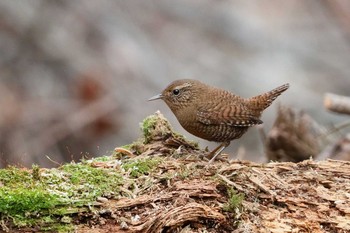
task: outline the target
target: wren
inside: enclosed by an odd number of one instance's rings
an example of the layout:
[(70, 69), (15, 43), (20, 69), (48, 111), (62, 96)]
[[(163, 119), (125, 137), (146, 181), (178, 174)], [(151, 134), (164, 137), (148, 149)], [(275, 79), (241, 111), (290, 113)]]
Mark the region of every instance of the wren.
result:
[(228, 91), (219, 88), (213, 87), (196, 80), (186, 79), (174, 81), (163, 90), (162, 93), (150, 98), (149, 101), (161, 99), (165, 102), (174, 114), (183, 128), (190, 133), (200, 138), (221, 143), (221, 144), (208, 155), (210, 159), (209, 163), (213, 162), (218, 155), (228, 146), (232, 140), (240, 138), (251, 126), (258, 125), (263, 123), (260, 118), (263, 111), (283, 92), (289, 88), (289, 84), (285, 84), (266, 93), (250, 98), (243, 98)]

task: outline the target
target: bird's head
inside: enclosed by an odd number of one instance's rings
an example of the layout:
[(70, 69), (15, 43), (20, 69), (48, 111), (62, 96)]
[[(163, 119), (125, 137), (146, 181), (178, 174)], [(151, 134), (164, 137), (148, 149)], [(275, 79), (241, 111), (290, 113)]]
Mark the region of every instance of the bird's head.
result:
[(201, 93), (202, 87), (206, 85), (196, 80), (186, 79), (181, 80), (177, 80), (168, 85), (162, 92), (162, 93), (155, 96), (149, 99), (149, 101), (160, 99), (162, 99), (175, 114), (178, 111), (194, 104)]

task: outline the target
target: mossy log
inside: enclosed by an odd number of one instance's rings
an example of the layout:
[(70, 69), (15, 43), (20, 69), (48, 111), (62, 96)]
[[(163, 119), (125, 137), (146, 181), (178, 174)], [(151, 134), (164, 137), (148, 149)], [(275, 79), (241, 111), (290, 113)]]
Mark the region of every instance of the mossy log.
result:
[[(50, 211), (44, 208), (35, 210), (35, 214), (28, 210), (23, 216), (30, 216), (39, 220), (19, 226), (14, 219), (13, 212), (5, 212), (6, 208), (0, 204), (2, 222), (1, 226), (4, 231), (13, 232), (52, 230), (51, 225), (56, 224), (56, 231), (87, 232), (275, 232), (350, 232), (350, 162), (333, 160), (317, 161), (308, 160), (298, 163), (284, 162), (261, 164), (245, 161), (216, 161), (210, 165), (202, 158), (207, 152), (199, 149), (196, 144), (188, 141), (182, 136), (173, 132), (167, 120), (159, 112), (144, 121), (142, 125), (144, 136), (134, 143), (117, 149), (113, 155), (69, 165), (69, 169), (64, 168), (52, 169), (35, 169), (31, 178), (43, 182), (42, 189), (57, 190), (46, 184), (62, 186), (62, 180), (50, 182), (50, 178), (62, 172), (68, 184), (73, 176), (75, 185), (81, 189), (70, 192), (72, 200), (81, 200), (90, 193), (88, 202), (81, 201), (79, 205), (74, 202), (58, 203), (59, 196), (50, 208), (54, 210), (60, 208), (60, 212)], [(81, 173), (84, 175), (99, 176), (100, 183), (91, 177), (87, 180), (82, 177), (76, 177), (74, 166), (84, 166), (90, 173)], [(10, 186), (12, 182), (0, 174), (0, 176), (0, 190)], [(52, 222), (46, 222), (39, 217), (50, 216)], [(71, 228), (57, 228), (57, 224), (66, 224)], [(89, 184), (87, 191), (81, 186), (84, 182)], [(100, 190), (95, 196), (90, 196), (94, 189)], [(116, 178), (114, 186), (107, 180)], [(106, 177), (113, 175), (107, 179), (102, 179), (100, 170)], [(17, 182), (21, 182), (21, 176), (15, 176)], [(66, 195), (61, 189), (57, 194)], [(23, 182), (29, 183), (24, 178)], [(103, 186), (102, 192), (99, 185)], [(18, 185), (11, 188), (16, 189)]]

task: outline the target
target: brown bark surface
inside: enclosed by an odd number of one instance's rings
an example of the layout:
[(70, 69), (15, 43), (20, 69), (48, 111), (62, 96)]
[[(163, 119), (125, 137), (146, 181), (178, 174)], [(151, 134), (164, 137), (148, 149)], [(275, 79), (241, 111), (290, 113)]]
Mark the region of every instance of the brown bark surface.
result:
[[(331, 160), (317, 162), (309, 160), (297, 164), (293, 163), (278, 163), (258, 164), (244, 161), (218, 162), (205, 168), (207, 162), (201, 161), (179, 160), (170, 158), (159, 167), (158, 174), (148, 178), (151, 186), (147, 191), (138, 190), (133, 197), (106, 202), (102, 208), (110, 208), (118, 218), (111, 224), (101, 225), (94, 230), (85, 226), (80, 228), (79, 232), (109, 232), (112, 228), (114, 232), (201, 232), (205, 230), (209, 232), (313, 232), (350, 232), (350, 162)], [(226, 187), (232, 187), (239, 193), (245, 193), (241, 208), (237, 208), (234, 212), (225, 212), (222, 207), (228, 202)], [(175, 178), (171, 181), (164, 181), (158, 175), (171, 170), (175, 173), (183, 173), (185, 168), (189, 169), (188, 177)]]
[[(133, 190), (125, 190), (129, 196), (106, 202), (103, 207), (111, 210), (116, 219), (112, 224), (100, 226), (97, 232), (107, 232), (112, 230), (116, 232), (276, 232), (311, 232), (315, 233), (336, 232), (350, 232), (350, 161), (331, 160), (319, 161), (307, 160), (298, 163), (286, 162), (272, 162), (265, 164), (261, 164), (245, 161), (216, 161), (210, 164), (198, 157), (206, 153), (172, 132), (168, 123), (160, 113), (156, 113), (157, 122), (146, 138), (148, 143), (137, 147), (142, 152), (138, 157), (160, 156), (164, 159), (152, 173), (133, 180)], [(244, 195), (243, 201), (234, 207), (226, 208), (232, 199), (229, 190), (235, 190), (236, 195)], [(88, 232), (87, 228), (83, 227), (78, 232)], [(130, 187), (129, 183), (124, 187)]]

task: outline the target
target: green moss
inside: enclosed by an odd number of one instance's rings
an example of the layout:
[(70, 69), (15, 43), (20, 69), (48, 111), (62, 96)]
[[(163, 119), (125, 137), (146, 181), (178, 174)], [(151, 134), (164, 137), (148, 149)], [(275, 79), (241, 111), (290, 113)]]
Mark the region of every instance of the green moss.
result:
[[(115, 169), (101, 168), (96, 168), (91, 166), (91, 162), (84, 161), (80, 163), (73, 163), (67, 164), (57, 169), (41, 169), (35, 165), (30, 173), (28, 170), (12, 167), (0, 170), (0, 201), (0, 216), (3, 221), (12, 221), (14, 225), (19, 227), (39, 225), (51, 230), (61, 228), (60, 225), (64, 225), (62, 229), (69, 228), (67, 220), (70, 214), (79, 213), (79, 211), (89, 211), (85, 206), (89, 206), (100, 196), (118, 193), (119, 187), (122, 183), (123, 178), (120, 171)], [(64, 223), (59, 216), (66, 217)]]
[(156, 128), (156, 126), (158, 118), (153, 115), (152, 115), (143, 120), (143, 121), (140, 126), (141, 126), (141, 130), (142, 130), (145, 141), (144, 143), (146, 144), (150, 142), (152, 138), (152, 133)]
[(37, 165), (32, 165), (32, 172), (31, 172), (33, 180), (38, 181), (40, 180), (40, 167)]
[(236, 210), (241, 210), (242, 206), (242, 203), (244, 199), (244, 194), (240, 193), (239, 193), (231, 187), (227, 190), (228, 194), (228, 202), (223, 206), (223, 210), (229, 212), (235, 213), (238, 211)]
[[(143, 140), (138, 140), (134, 142), (133, 143), (122, 146), (120, 147), (127, 150), (131, 152), (135, 155), (139, 155), (143, 153), (145, 150), (145, 148)], [(120, 153), (121, 152), (114, 152), (114, 155), (116, 155)]]
[(12, 167), (12, 166), (5, 169), (1, 169), (0, 172), (0, 181), (4, 186), (11, 187), (15, 186), (16, 187), (18, 183), (24, 183), (29, 184), (33, 182), (32, 177), (29, 171), (24, 169), (16, 168), (18, 167)]
[(144, 139), (144, 143), (146, 144), (150, 142), (156, 138), (160, 138), (166, 135), (174, 133), (173, 132), (169, 122), (163, 115), (158, 112), (157, 112), (153, 115), (149, 116), (143, 120), (143, 121), (140, 125), (143, 133)]
[(0, 189), (0, 215), (2, 219), (11, 219), (16, 226), (32, 226), (40, 217), (40, 212), (44, 211), (48, 212), (53, 207), (60, 203), (58, 196), (46, 189), (44, 184), (38, 181), (35, 174), (39, 175), (38, 170), (31, 174), (28, 170), (12, 167), (0, 170), (0, 183), (4, 185)]
[(0, 212), (6, 214), (13, 216), (18, 214), (23, 215), (28, 212), (36, 212), (43, 209), (48, 209), (54, 207), (58, 202), (57, 195), (54, 195), (46, 191), (41, 187), (37, 188), (32, 187), (30, 190), (23, 187), (18, 187), (20, 188), (14, 189), (4, 188), (0, 189)]
[(107, 194), (111, 192), (117, 192), (119, 187), (122, 182), (122, 178), (121, 174), (114, 169), (102, 168), (96, 168), (85, 162), (77, 164), (73, 163), (67, 164), (61, 167), (61, 171), (64, 173), (60, 173), (61, 178), (60, 185), (56, 186), (56, 190), (60, 192), (66, 192), (66, 197), (72, 201), (79, 205), (78, 203), (85, 204), (90, 201), (94, 201), (98, 197), (102, 195)]
[(76, 232), (74, 226), (71, 224), (61, 224), (56, 223), (49, 226), (45, 226), (41, 228), (42, 231), (51, 232), (65, 233), (70, 232)]
[(93, 159), (93, 161), (98, 162), (107, 162), (113, 160), (114, 160), (114, 158), (110, 156), (99, 156), (101, 157), (97, 157)]
[(148, 144), (154, 140), (158, 140), (162, 139), (164, 140), (170, 137), (170, 136), (185, 144), (191, 145), (194, 149), (198, 149), (198, 143), (186, 140), (186, 138), (182, 135), (175, 132), (173, 130), (169, 122), (161, 113), (157, 112), (155, 114), (148, 117), (144, 119), (142, 123), (140, 123), (141, 129), (143, 133), (144, 140), (143, 144)]
[(146, 175), (150, 173), (161, 161), (161, 159), (159, 158), (142, 158), (144, 159), (140, 159), (129, 161), (122, 165), (122, 168), (129, 172), (130, 176), (136, 178), (142, 175)]

